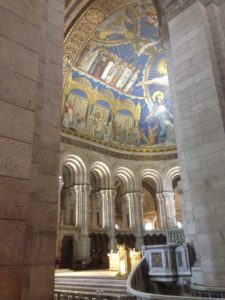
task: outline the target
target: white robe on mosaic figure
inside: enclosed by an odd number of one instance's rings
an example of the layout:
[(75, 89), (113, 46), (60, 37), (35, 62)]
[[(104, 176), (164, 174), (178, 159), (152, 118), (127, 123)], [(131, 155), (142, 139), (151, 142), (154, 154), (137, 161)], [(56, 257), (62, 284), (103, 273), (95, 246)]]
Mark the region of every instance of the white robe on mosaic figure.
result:
[(136, 81), (138, 79), (139, 71), (140, 73), (139, 69), (135, 71), (132, 77), (126, 86), (124, 90), (126, 92), (128, 92), (133, 85)]
[(90, 68), (98, 56), (99, 54), (99, 49), (96, 49), (95, 51), (91, 53), (90, 57), (83, 66), (83, 70), (87, 72), (88, 72)]
[(102, 80), (106, 80), (107, 77), (111, 69), (115, 63), (113, 60), (110, 60), (106, 66), (101, 77)]
[(127, 66), (127, 68), (126, 66), (122, 74), (122, 75), (116, 84), (116, 87), (119, 88), (123, 88), (124, 84), (125, 85), (132, 75), (132, 70), (131, 68)]
[(117, 66), (118, 65), (114, 64), (109, 71), (109, 72), (105, 80), (106, 83), (111, 84), (111, 82), (116, 74), (117, 72)]

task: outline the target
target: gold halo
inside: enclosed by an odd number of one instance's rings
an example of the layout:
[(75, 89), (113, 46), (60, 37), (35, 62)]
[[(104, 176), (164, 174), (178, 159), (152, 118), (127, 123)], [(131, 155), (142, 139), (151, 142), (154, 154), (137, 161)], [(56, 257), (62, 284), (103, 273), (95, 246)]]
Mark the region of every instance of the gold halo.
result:
[(165, 58), (164, 58), (160, 59), (160, 60), (158, 64), (158, 71), (160, 74), (164, 74), (164, 75), (168, 73), (167, 68), (167, 64)]
[(164, 93), (160, 91), (156, 91), (156, 93), (155, 91), (152, 97), (154, 103), (155, 102), (159, 99), (157, 99), (159, 95), (161, 99), (161, 103), (164, 99)]

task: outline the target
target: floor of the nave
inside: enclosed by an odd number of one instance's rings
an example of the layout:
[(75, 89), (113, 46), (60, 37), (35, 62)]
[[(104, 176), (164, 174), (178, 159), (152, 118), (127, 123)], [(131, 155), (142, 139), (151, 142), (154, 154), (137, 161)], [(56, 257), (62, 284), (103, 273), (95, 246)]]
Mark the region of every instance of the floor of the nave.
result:
[(67, 269), (56, 269), (55, 274), (56, 277), (62, 276), (69, 277), (94, 277), (92, 278), (100, 277), (109, 278), (116, 277), (116, 276), (118, 272), (114, 271), (106, 270), (91, 270), (79, 271), (75, 271)]
[(75, 297), (73, 299), (86, 300), (105, 299), (110, 300), (119, 299), (124, 300), (133, 299), (133, 297), (127, 296), (126, 280), (117, 278), (118, 272), (106, 270), (74, 271), (67, 269), (59, 269), (55, 271), (55, 299), (61, 299), (60, 297), (68, 296)]

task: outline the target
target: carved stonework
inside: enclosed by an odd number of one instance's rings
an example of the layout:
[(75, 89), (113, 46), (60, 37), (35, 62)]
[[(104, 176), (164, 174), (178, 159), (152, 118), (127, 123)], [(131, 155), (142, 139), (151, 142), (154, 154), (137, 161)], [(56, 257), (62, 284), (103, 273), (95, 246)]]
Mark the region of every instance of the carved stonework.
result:
[(162, 257), (161, 252), (155, 252), (157, 253), (153, 253), (151, 254), (152, 258), (152, 266), (155, 267), (162, 267)]
[(201, 0), (202, 3), (207, 6), (208, 5), (212, 3), (218, 4), (218, 0)]
[(93, 8), (89, 10), (88, 11), (85, 16), (87, 21), (90, 23), (94, 25), (99, 25), (105, 18), (105, 16), (104, 11), (103, 11), (99, 9)]
[[(167, 21), (168, 21), (175, 17), (176, 16), (189, 6), (199, 0), (169, 0), (171, 1), (167, 1), (167, 3), (161, 4), (162, 10), (164, 11)], [(217, 0), (200, 0), (200, 2), (204, 5), (208, 5), (213, 2), (217, 4)]]
[(172, 0), (165, 8), (165, 14), (168, 21), (173, 18), (177, 15), (182, 11), (195, 2), (197, 0)]
[(71, 137), (62, 135), (61, 140), (61, 142), (66, 144), (75, 146), (100, 153), (105, 155), (109, 155), (109, 156), (118, 158), (123, 159), (133, 160), (140, 161), (153, 161), (168, 160), (177, 159), (177, 154), (176, 150), (172, 151), (169, 153), (160, 151), (157, 155), (157, 153), (150, 153), (147, 155), (143, 153), (143, 155), (139, 154), (130, 154), (121, 152), (117, 152), (106, 148), (102, 148), (102, 147), (95, 144), (91, 144), (90, 142), (83, 140), (77, 140), (74, 136), (73, 138)]

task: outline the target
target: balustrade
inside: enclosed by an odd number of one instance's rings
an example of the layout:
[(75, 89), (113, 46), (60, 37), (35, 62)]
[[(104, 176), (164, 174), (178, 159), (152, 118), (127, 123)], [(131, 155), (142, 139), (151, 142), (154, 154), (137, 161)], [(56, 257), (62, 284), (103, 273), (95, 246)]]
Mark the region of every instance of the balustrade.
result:
[(105, 295), (101, 295), (97, 290), (95, 294), (91, 295), (84, 292), (83, 293), (75, 294), (75, 292), (70, 291), (72, 292), (56, 291), (54, 293), (54, 300), (132, 300), (136, 299), (132, 296), (119, 296)]
[[(157, 237), (164, 236), (166, 239), (165, 243), (169, 244), (172, 243), (176, 244), (180, 244), (184, 243), (185, 239), (184, 232), (182, 229), (178, 229), (174, 228), (176, 229), (163, 229), (147, 231), (145, 233), (146, 241), (148, 236), (151, 240), (151, 237)], [(157, 244), (159, 244), (158, 242)], [(163, 242), (162, 244), (164, 244)]]

